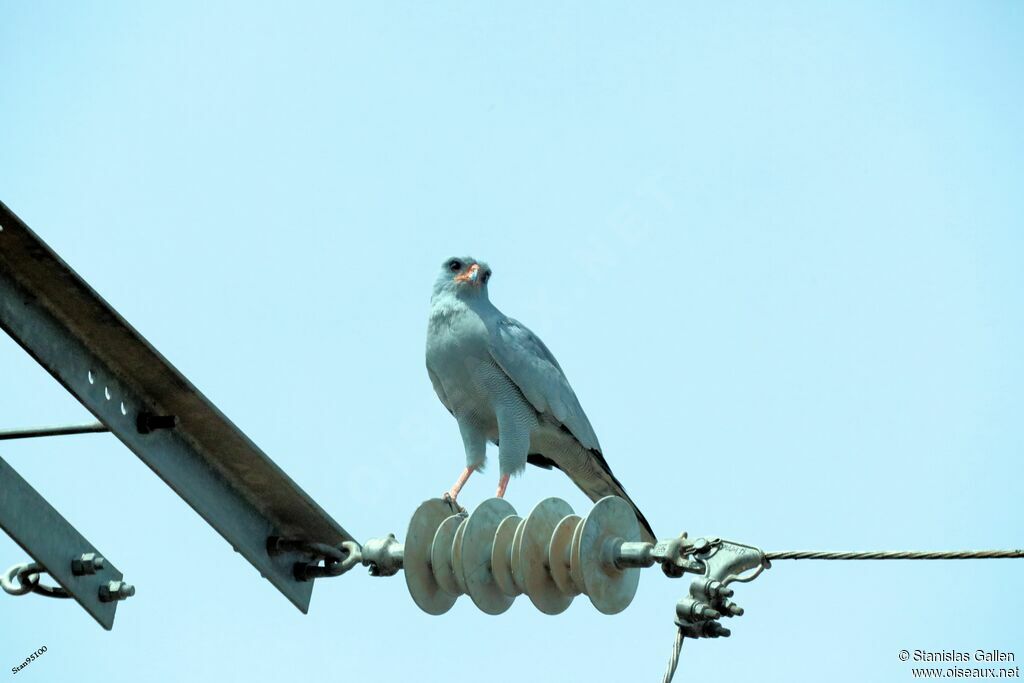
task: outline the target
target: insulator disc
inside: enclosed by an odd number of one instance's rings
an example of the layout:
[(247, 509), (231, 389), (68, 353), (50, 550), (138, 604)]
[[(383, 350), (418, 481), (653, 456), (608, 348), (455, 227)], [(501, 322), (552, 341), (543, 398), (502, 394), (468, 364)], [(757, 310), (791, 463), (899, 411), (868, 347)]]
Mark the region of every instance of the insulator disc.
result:
[(520, 517), (513, 515), (506, 518), (500, 522), (495, 533), (491, 557), (491, 571), (496, 585), (505, 596), (513, 598), (523, 592), (515, 583), (512, 571), (512, 552), (514, 545), (514, 539), (522, 521)]
[(452, 551), (457, 530), (465, 518), (461, 515), (452, 515), (442, 521), (435, 534), (431, 547), (431, 565), (433, 576), (442, 590), (455, 596), (461, 595), (462, 592), (457, 584), (452, 563)]
[(586, 594), (597, 609), (606, 615), (620, 612), (629, 605), (637, 590), (640, 568), (618, 569), (614, 564), (614, 546), (624, 541), (640, 541), (639, 524), (631, 507), (623, 499), (613, 496), (600, 499), (584, 521), (580, 541), (579, 565)]
[(570, 560), (572, 541), (577, 528), (581, 526), (581, 520), (580, 516), (573, 514), (565, 517), (557, 524), (552, 534), (548, 552), (551, 575), (555, 583), (563, 594), (575, 596), (581, 592), (570, 576)]
[(513, 538), (511, 549), (511, 567), (513, 579), (518, 593), (525, 593), (525, 584), (523, 581), (523, 574), (518, 569), (520, 562), (522, 543), (522, 536), (526, 519), (522, 519), (517, 526)]
[(581, 593), (585, 590), (583, 575), (580, 563), (580, 543), (584, 524), (580, 523), (575, 527), (571, 542), (570, 557), (570, 576), (577, 591)]
[(456, 530), (451, 549), (451, 564), (456, 584), (461, 594), (465, 594), (468, 592), (463, 567), (462, 554), (464, 533), (469, 518), (464, 515)]
[(549, 498), (540, 502), (531, 512), (522, 525), (518, 540), (518, 551), (514, 545), (513, 552), (513, 574), (517, 582), (539, 610), (547, 614), (558, 614), (564, 611), (572, 601), (573, 595), (563, 593), (553, 579), (548, 566), (548, 549), (554, 529), (562, 519), (574, 512), (565, 501), (555, 498)]
[(431, 499), (421, 504), (412, 517), (405, 540), (403, 566), (408, 589), (415, 603), (424, 611), (433, 615), (443, 614), (451, 608), (457, 597), (442, 590), (435, 579), (431, 567), (431, 548), (434, 537), (438, 528), (444, 520), (452, 515), (452, 507), (441, 499)]
[(492, 569), (492, 552), (495, 546), (495, 539), (499, 526), (505, 518), (515, 517), (515, 509), (504, 499), (492, 498), (485, 501), (473, 511), (464, 527), (461, 543), (461, 563), (456, 562), (456, 571), (461, 567), (466, 590), (475, 604), (486, 613), (496, 615), (505, 612), (514, 601), (514, 597), (505, 594), (496, 582)]

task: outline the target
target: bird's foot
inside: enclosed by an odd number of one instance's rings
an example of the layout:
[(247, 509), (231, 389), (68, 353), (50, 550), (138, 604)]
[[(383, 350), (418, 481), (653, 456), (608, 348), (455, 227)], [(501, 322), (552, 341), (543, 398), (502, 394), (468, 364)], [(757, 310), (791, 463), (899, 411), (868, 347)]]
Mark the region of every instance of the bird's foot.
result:
[(451, 492), (445, 492), (442, 497), (442, 500), (450, 507), (454, 514), (457, 514), (466, 512), (465, 508), (458, 504), (455, 496), (452, 495)]
[(504, 498), (505, 493), (509, 482), (510, 476), (506, 474), (500, 477), (499, 482), (495, 496), (498, 498)]

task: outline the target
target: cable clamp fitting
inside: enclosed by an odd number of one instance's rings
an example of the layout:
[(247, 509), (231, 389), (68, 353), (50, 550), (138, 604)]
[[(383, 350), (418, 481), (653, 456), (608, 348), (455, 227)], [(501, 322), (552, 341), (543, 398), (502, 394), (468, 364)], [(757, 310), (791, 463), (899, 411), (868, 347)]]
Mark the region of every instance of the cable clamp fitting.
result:
[(729, 584), (750, 582), (771, 566), (763, 551), (753, 546), (715, 538), (698, 538), (690, 545), (689, 550), (692, 554), (691, 562), (703, 565), (702, 574), (691, 582), (689, 593), (680, 600), (676, 607), (676, 623), (684, 637), (701, 638), (728, 637), (731, 631), (720, 624), (720, 619), (741, 616), (745, 610), (729, 599), (735, 594)]

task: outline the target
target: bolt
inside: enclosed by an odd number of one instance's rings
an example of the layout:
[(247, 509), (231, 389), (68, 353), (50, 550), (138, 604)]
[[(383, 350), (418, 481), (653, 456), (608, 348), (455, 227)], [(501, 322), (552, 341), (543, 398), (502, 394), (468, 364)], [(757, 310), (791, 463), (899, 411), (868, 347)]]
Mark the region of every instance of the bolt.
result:
[(709, 626), (711, 627), (712, 633), (712, 637), (727, 637), (731, 635), (731, 630), (722, 626), (716, 622), (712, 622)]
[(113, 602), (127, 599), (135, 594), (135, 587), (122, 581), (110, 581), (99, 588), (99, 598), (101, 602)]
[(676, 608), (677, 616), (685, 621), (692, 622), (708, 620), (716, 620), (722, 617), (721, 613), (705, 603), (698, 601), (691, 597), (687, 597), (679, 601)]
[(734, 591), (717, 580), (709, 580), (705, 585), (705, 591), (708, 596), (712, 598), (728, 598), (734, 596)]
[(95, 553), (85, 553), (77, 557), (72, 559), (71, 566), (73, 574), (77, 576), (88, 575), (94, 574), (105, 567), (105, 559)]
[(297, 562), (293, 564), (293, 577), (298, 581), (309, 581), (317, 576), (316, 571), (321, 568), (318, 563)]
[(725, 608), (734, 616), (742, 616), (744, 613), (744, 609), (734, 603), (728, 603)]
[(687, 596), (677, 603), (676, 610), (677, 616), (682, 620), (688, 622), (695, 622), (707, 619), (712, 618), (708, 613), (709, 609), (711, 614), (719, 614), (710, 608), (707, 604), (700, 602), (689, 596)]
[(154, 431), (164, 429), (171, 429), (175, 427), (177, 423), (177, 417), (173, 415), (157, 415), (146, 411), (138, 413), (136, 424), (139, 433), (144, 434), (148, 434)]

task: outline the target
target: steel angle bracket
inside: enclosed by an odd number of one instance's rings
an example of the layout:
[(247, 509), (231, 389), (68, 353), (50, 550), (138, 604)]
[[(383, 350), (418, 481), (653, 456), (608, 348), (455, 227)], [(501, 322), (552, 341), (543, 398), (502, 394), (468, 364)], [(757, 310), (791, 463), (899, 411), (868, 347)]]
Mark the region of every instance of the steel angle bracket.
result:
[(72, 568), (74, 559), (88, 552), (103, 557), (80, 533), (4, 460), (0, 457), (0, 527), (37, 562), (46, 568), (48, 574), (62, 587), (94, 618), (108, 631), (112, 628), (118, 601), (101, 601), (100, 589), (111, 581), (122, 581), (123, 575), (105, 557), (102, 569), (93, 573), (75, 573)]
[(273, 535), (335, 545), (354, 539), (157, 351), (5, 205), (0, 202), (0, 326), (216, 530), (267, 579), (304, 613), (308, 610), (313, 581), (299, 581), (293, 574), (294, 563), (310, 561), (307, 555), (296, 552), (269, 555), (266, 540)]

